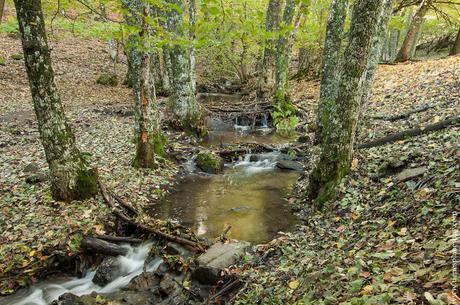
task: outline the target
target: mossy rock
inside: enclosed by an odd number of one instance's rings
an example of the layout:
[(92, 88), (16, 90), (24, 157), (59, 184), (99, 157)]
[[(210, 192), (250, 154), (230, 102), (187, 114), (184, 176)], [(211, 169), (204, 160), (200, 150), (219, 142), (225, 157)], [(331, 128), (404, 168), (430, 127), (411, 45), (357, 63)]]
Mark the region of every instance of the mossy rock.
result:
[(23, 60), (24, 57), (23, 54), (12, 54), (11, 57), (13, 60)]
[(224, 163), (222, 158), (211, 152), (200, 152), (197, 156), (195, 162), (196, 162), (196, 166), (201, 170), (206, 173), (213, 174), (217, 174), (222, 173), (224, 167)]
[(0, 57), (0, 64), (1, 66), (5, 66), (6, 64), (6, 60), (4, 58)]
[(102, 74), (100, 75), (99, 75), (96, 81), (96, 83), (107, 86), (111, 86), (114, 87), (118, 85), (118, 80), (116, 75), (114, 74)]

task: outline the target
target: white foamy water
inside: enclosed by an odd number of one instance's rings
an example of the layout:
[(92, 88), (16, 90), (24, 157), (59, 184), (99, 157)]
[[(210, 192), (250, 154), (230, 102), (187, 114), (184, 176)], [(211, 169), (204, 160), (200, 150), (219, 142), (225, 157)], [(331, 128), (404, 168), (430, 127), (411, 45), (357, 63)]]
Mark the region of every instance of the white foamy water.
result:
[(251, 154), (245, 155), (243, 159), (231, 165), (232, 168), (238, 169), (248, 174), (253, 174), (272, 170), (275, 168), (277, 160), (280, 154), (279, 152), (273, 152), (269, 153), (257, 154), (257, 161), (251, 161)]
[[(92, 270), (88, 271), (85, 277), (81, 278), (71, 277), (73, 278), (60, 278), (48, 280), (37, 284), (12, 296), (0, 300), (0, 305), (47, 305), (56, 300), (64, 293), (71, 293), (78, 296), (91, 294), (93, 292), (105, 294), (115, 292), (128, 285), (132, 279), (144, 271), (144, 263), (148, 255), (152, 243), (146, 243), (136, 247), (132, 247), (128, 245), (123, 245), (128, 249), (128, 253), (124, 256), (118, 256), (116, 259), (116, 275), (113, 281), (102, 287), (91, 282), (95, 275), (96, 271)], [(146, 271), (150, 272), (156, 270), (162, 261), (159, 257), (146, 266)]]

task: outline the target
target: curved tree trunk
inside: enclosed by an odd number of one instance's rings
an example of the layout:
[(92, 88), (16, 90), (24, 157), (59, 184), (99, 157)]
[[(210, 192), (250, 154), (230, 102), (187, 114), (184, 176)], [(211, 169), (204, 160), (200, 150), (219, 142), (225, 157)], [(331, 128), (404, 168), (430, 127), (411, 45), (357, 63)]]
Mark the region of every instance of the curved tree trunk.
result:
[[(289, 54), (290, 49), (289, 46), (289, 39), (292, 31), (285, 31), (278, 39), (276, 57), (276, 74), (275, 93), (275, 97), (274, 101), (278, 106), (283, 107), (285, 103), (289, 103), (289, 99), (287, 96), (288, 86)], [(280, 28), (288, 27), (292, 25), (295, 9), (296, 0), (286, 0), (283, 16), (282, 24), (281, 24)]]
[(422, 0), (422, 3), (414, 16), (410, 25), (403, 43), (399, 51), (395, 61), (399, 62), (403, 62), (409, 60), (411, 55), (411, 51), (413, 46), (416, 42), (417, 34), (420, 30), (424, 17), (428, 11), (431, 4), (432, 4), (433, 0)]
[(348, 0), (334, 0), (331, 5), (329, 18), (327, 23), (326, 32), (326, 37), (323, 56), (323, 65), (321, 77), (320, 100), (317, 112), (317, 125), (315, 139), (316, 143), (321, 143), (322, 141), (323, 126), (327, 124), (330, 115), (327, 111), (333, 108), (332, 106), (336, 100), (338, 89), (340, 66), (340, 58), (342, 41), (346, 16), (347, 14)]
[(345, 52), (343, 68), (341, 73), (335, 102), (330, 104), (327, 109), (328, 117), (323, 127), (320, 160), (311, 173), (308, 196), (321, 208), (324, 203), (336, 198), (336, 187), (344, 176), (349, 172), (353, 150), (354, 139), (359, 115), (363, 78), (368, 65), (368, 61), (371, 54), (372, 41), (377, 32), (377, 26), (383, 6), (383, 0), (355, 0), (349, 35), (349, 42)]
[(54, 80), (54, 72), (51, 64), (50, 51), (48, 47), (43, 14), (40, 0), (14, 0), (21, 34), (26, 68), (29, 80), (35, 112), (37, 117), (41, 141), (43, 145), (50, 170), (51, 180), (51, 190), (54, 199), (69, 201), (75, 199), (84, 199), (98, 193), (96, 171), (91, 170), (76, 146), (74, 134), (67, 122), (59, 93)]
[(275, 72), (276, 66), (275, 62), (276, 46), (276, 34), (278, 30), (281, 16), (282, 2), (281, 0), (270, 0), (267, 8), (266, 17), (266, 23), (265, 25), (269, 38), (266, 39), (262, 62), (260, 69), (260, 73), (257, 86), (257, 96), (262, 97), (267, 93), (271, 94), (275, 85)]
[(456, 39), (452, 48), (449, 55), (455, 55), (460, 54), (460, 28), (457, 34)]
[[(175, 117), (173, 123), (176, 128), (182, 130), (201, 136), (206, 133), (204, 126), (200, 107), (196, 99), (196, 86), (194, 85), (195, 77), (191, 70), (192, 66), (189, 49), (177, 43), (173, 42), (172, 46), (166, 48), (170, 66), (167, 70), (170, 72), (169, 77), (171, 85), (171, 110)], [(172, 9), (166, 12), (166, 25), (169, 32), (176, 38), (184, 38), (184, 22), (182, 13), (184, 10), (184, 5), (183, 0), (166, 0), (168, 2), (181, 10)]]
[(4, 13), (5, 0), (0, 0), (0, 24), (2, 23), (3, 11)]
[(136, 152), (133, 162), (133, 167), (150, 168), (156, 167), (156, 155), (164, 157), (166, 154), (165, 148), (166, 144), (166, 138), (161, 129), (161, 114), (156, 99), (154, 79), (151, 75), (151, 54), (148, 42), (149, 30), (145, 20), (150, 11), (148, 5), (146, 5), (140, 0), (123, 0), (123, 3), (130, 13), (130, 17), (126, 17), (128, 24), (139, 27), (141, 31), (136, 35), (129, 35), (130, 47), (129, 54), (131, 63), (132, 75), (135, 119), (135, 130)]

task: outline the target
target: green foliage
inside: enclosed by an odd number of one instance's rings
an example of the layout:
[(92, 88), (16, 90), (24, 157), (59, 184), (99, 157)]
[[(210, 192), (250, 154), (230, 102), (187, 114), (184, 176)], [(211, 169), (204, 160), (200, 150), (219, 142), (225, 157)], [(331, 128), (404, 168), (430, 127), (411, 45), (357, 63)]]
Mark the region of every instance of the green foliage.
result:
[(296, 115), (297, 111), (295, 107), (290, 102), (280, 105), (276, 105), (275, 110), (272, 115), (274, 123), (278, 133), (284, 136), (289, 136), (293, 134), (298, 123), (299, 123), (299, 119)]

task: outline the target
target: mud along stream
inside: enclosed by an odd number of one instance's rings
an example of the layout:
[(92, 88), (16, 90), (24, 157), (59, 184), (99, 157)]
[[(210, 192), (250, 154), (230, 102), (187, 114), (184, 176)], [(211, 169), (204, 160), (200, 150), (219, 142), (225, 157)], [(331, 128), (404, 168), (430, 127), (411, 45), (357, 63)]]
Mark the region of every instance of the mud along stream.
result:
[[(300, 174), (300, 170), (287, 170), (285, 166), (280, 166), (280, 162), (292, 162), (289, 156), (279, 151), (274, 151), (269, 153), (245, 154), (234, 160), (226, 162), (223, 173), (216, 175), (205, 174), (199, 171), (191, 158), (186, 166), (189, 173), (171, 193), (153, 207), (150, 213), (161, 219), (169, 219), (194, 228), (198, 234), (212, 239), (218, 237), (228, 226), (232, 226), (228, 237), (249, 242), (253, 244), (268, 242), (280, 231), (290, 231), (297, 222), (287, 205), (286, 197)], [(145, 243), (137, 246), (122, 245), (127, 249), (126, 254), (111, 259), (110, 271), (112, 276), (105, 281), (97, 281), (98, 276), (95, 267), (88, 267), (81, 278), (63, 277), (49, 278), (21, 291), (15, 295), (0, 300), (1, 305), (93, 304), (89, 302), (79, 303), (71, 300), (76, 296), (92, 295), (109, 296), (113, 299), (122, 300), (119, 304), (169, 304), (171, 300), (163, 295), (154, 301), (148, 296), (138, 292), (131, 294), (133, 280), (146, 274), (157, 272), (162, 263), (162, 258), (148, 254), (153, 243)], [(212, 129), (208, 140), (203, 146), (222, 145), (222, 141), (233, 142), (255, 141), (281, 148), (287, 140), (271, 135), (264, 117), (259, 125), (251, 127), (237, 124), (226, 125), (221, 122), (209, 124)], [(187, 257), (187, 251), (173, 247), (175, 252)], [(161, 291), (164, 280), (164, 275), (156, 284)], [(63, 294), (70, 297), (69, 303), (63, 302)], [(174, 282), (185, 280), (174, 276)], [(60, 295), (62, 300), (56, 302)]]

